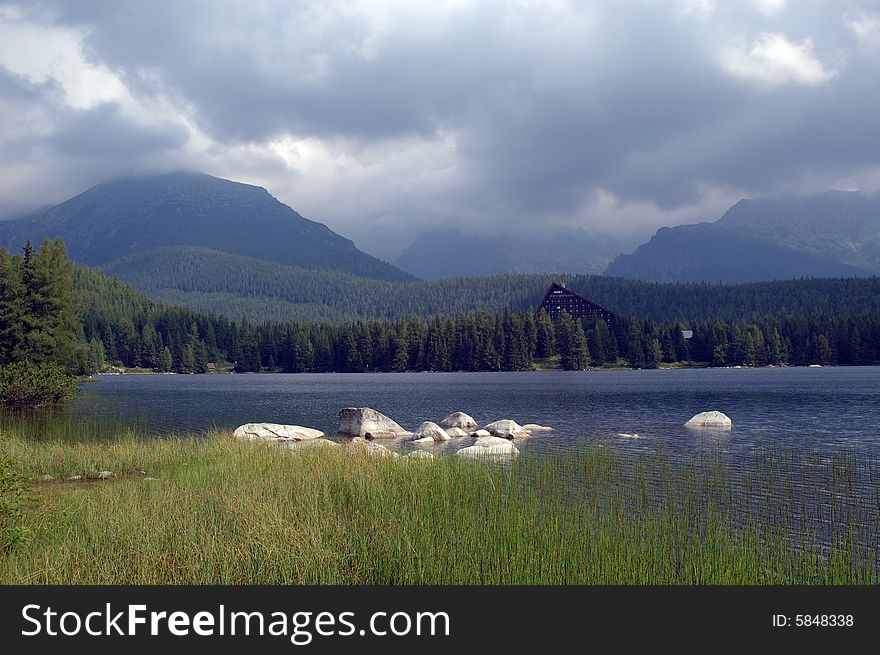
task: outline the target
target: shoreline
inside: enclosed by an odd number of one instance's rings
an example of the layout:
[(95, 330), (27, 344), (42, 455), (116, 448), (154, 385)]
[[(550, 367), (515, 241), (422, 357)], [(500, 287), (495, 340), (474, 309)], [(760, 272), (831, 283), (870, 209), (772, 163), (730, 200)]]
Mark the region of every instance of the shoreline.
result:
[[(823, 464), (805, 481), (773, 466), (791, 455), (767, 453), (750, 474), (693, 462), (669, 464), (652, 456), (629, 462), (613, 449), (593, 448), (557, 456), (522, 456), (503, 465), (446, 456), (430, 461), (380, 458), (345, 448), (311, 448), (289, 451), (276, 445), (235, 441), (224, 431), (203, 438), (142, 439), (132, 435), (103, 443), (32, 442), (4, 431), (0, 442), (30, 500), (21, 506), (17, 523), (22, 540), (0, 560), (0, 583), (87, 584), (689, 584), (876, 584), (878, 555), (876, 507), (867, 514), (832, 513), (827, 543), (815, 541), (809, 529), (789, 520), (791, 503), (809, 505), (815, 494), (841, 493), (867, 475), (873, 479), (880, 473), (845, 461)], [(846, 535), (869, 548), (855, 559)], [(792, 499), (780, 500), (770, 491), (782, 483)], [(736, 513), (749, 507), (752, 516), (776, 518), (744, 521)], [(748, 499), (732, 494), (748, 481)]]

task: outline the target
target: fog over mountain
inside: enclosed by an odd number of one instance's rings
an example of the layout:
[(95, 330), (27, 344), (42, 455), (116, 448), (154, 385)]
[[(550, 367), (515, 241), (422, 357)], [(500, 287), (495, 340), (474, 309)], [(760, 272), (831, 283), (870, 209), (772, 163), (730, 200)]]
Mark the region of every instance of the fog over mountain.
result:
[(839, 3), (816, 0), (626, 0), (621, 2), (529, 0), (414, 3), (401, 0), (242, 3), (219, 0), (124, 2), (42, 0), (0, 3), (0, 216), (18, 215), (61, 202), (94, 185), (124, 176), (196, 170), (270, 189), (280, 201), (320, 220), (370, 253), (391, 261), (423, 234), (436, 229), (505, 234), (517, 241), (537, 232), (565, 233), (578, 227), (623, 239), (646, 238), (659, 227), (692, 223), (719, 216), (738, 200), (786, 193), (800, 195), (837, 187), (871, 193), (880, 189), (880, 132), (876, 128), (880, 91), (880, 9), (873, 0)]
[(824, 193), (801, 196), (781, 196), (739, 201), (715, 222), (662, 228), (646, 243), (630, 254), (617, 257), (605, 271), (610, 275), (654, 281), (744, 282), (805, 277), (840, 277), (880, 275), (880, 194), (867, 195), (854, 192), (830, 191)]
[(507, 233), (484, 235), (474, 235), (460, 229), (447, 228), (430, 231), (417, 239), (394, 261), (396, 266), (422, 279), (439, 279), (466, 276), (518, 273), (542, 273), (601, 274), (617, 254), (623, 251), (623, 246), (616, 240), (605, 235), (589, 232), (580, 227), (563, 231), (520, 235)]

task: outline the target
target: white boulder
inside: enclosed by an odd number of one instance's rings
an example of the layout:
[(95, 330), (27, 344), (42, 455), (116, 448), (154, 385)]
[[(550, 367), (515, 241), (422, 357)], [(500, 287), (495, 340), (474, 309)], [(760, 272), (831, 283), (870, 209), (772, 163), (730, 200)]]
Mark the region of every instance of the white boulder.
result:
[(549, 432), (555, 430), (551, 427), (543, 426), (536, 424), (530, 423), (522, 426), (526, 431), (530, 432)]
[(446, 429), (447, 435), (451, 438), (458, 438), (471, 436), (464, 429), (457, 427), (453, 427)]
[(508, 439), (524, 438), (529, 436), (528, 432), (513, 420), (505, 419), (490, 423), (484, 428), (493, 436), (502, 437)]
[(480, 437), (475, 441), (474, 445), (478, 447), (505, 446), (503, 447), (512, 446), (511, 441), (503, 437), (490, 436), (486, 437)]
[(456, 456), (464, 457), (474, 459), (489, 459), (515, 457), (519, 452), (517, 448), (508, 440), (502, 439), (503, 443), (491, 445), (474, 445), (459, 450), (455, 452)]
[(451, 438), (444, 429), (435, 423), (425, 420), (413, 434), (413, 441), (421, 443), (425, 443), (430, 440), (431, 441), (440, 442), (449, 440)]
[(380, 444), (374, 443), (363, 438), (359, 437), (354, 437), (351, 441), (349, 448), (351, 452), (359, 454), (366, 454), (370, 456), (388, 458), (396, 458), (400, 455)]
[(291, 441), (295, 442), (319, 439), (325, 436), (322, 431), (295, 425), (286, 425), (270, 423), (250, 423), (237, 427), (233, 434), (236, 439), (250, 441), (269, 441), (284, 442)]
[(461, 412), (453, 412), (441, 421), (439, 425), (443, 428), (448, 430), (450, 428), (459, 428), (465, 430), (473, 429), (477, 427), (477, 423), (472, 417), (465, 413)]
[(692, 428), (732, 428), (732, 422), (730, 418), (722, 412), (714, 411), (709, 411), (697, 414), (685, 423), (685, 427)]
[(470, 432), (470, 436), (475, 438), (488, 437), (492, 436), (487, 430), (479, 429), (474, 431)]
[(339, 414), (340, 423), (339, 434), (352, 437), (359, 437), (367, 439), (386, 439), (412, 435), (389, 417), (373, 409), (364, 407), (357, 408), (349, 407), (341, 410)]

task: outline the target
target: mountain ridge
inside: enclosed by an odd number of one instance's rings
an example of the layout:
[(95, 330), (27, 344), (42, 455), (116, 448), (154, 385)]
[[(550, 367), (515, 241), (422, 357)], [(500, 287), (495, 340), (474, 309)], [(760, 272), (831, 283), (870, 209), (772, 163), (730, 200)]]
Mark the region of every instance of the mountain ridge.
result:
[(34, 213), (22, 219), (0, 222), (0, 244), (12, 249), (20, 247), (25, 241), (40, 242), (44, 237), (64, 239), (72, 259), (90, 265), (105, 266), (119, 258), (168, 246), (194, 246), (318, 270), (338, 270), (364, 277), (402, 281), (412, 280), (412, 276), (357, 249), (352, 241), (337, 234), (324, 224), (309, 220), (272, 196), (265, 188), (192, 172), (177, 172), (158, 175), (125, 177), (99, 184), (45, 211)]
[(605, 274), (643, 280), (696, 282), (701, 281), (733, 283), (806, 277), (840, 277), (877, 275), (880, 271), (880, 194), (861, 194), (857, 192), (830, 191), (806, 196), (779, 196), (740, 200), (715, 221), (661, 228), (644, 244), (631, 253), (619, 256), (605, 269)]

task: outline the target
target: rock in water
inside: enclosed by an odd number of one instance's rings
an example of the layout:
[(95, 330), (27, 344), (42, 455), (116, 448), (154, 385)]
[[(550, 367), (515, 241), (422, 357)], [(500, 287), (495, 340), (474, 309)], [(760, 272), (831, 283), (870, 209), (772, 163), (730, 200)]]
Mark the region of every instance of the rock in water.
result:
[(498, 438), (502, 442), (491, 445), (475, 445), (464, 448), (455, 452), (455, 456), (465, 457), (473, 459), (490, 459), (514, 457), (518, 455), (519, 451), (510, 441), (502, 438)]
[(485, 428), (492, 436), (501, 437), (508, 439), (524, 438), (529, 436), (527, 431), (513, 420), (506, 419), (490, 423)]
[(413, 441), (424, 443), (431, 441), (440, 442), (449, 440), (451, 438), (444, 429), (435, 423), (428, 421), (424, 421), (413, 435)]
[(452, 427), (447, 429), (446, 428), (446, 432), (450, 438), (458, 438), (471, 436), (464, 429), (457, 427)]
[(529, 423), (522, 426), (526, 431), (530, 432), (547, 432), (554, 431), (552, 427), (543, 426), (536, 424)]
[(346, 436), (359, 437), (366, 439), (390, 439), (405, 436), (409, 436), (413, 433), (407, 431), (394, 421), (383, 414), (373, 409), (364, 407), (358, 408), (349, 407), (341, 410), (339, 414), (340, 423), (339, 434)]
[(696, 415), (684, 424), (686, 428), (732, 428), (732, 421), (728, 416), (721, 412), (715, 411), (709, 411), (700, 413)]
[(493, 436), (489, 432), (483, 429), (480, 429), (470, 432), (470, 436), (475, 438), (488, 437)]
[(237, 439), (251, 441), (292, 441), (296, 442), (324, 438), (324, 433), (318, 430), (294, 425), (286, 425), (270, 423), (249, 423), (238, 427), (232, 435)]
[(349, 448), (352, 452), (359, 453), (364, 453), (368, 455), (377, 457), (396, 458), (400, 455), (380, 444), (377, 444), (360, 437), (354, 437), (351, 441)]
[(504, 446), (502, 447), (512, 446), (509, 440), (503, 437), (491, 436), (486, 437), (481, 437), (477, 439), (474, 445), (477, 447)]
[(441, 421), (439, 425), (443, 428), (448, 430), (450, 428), (459, 428), (466, 431), (477, 427), (477, 423), (472, 417), (465, 413), (461, 412), (453, 412)]

